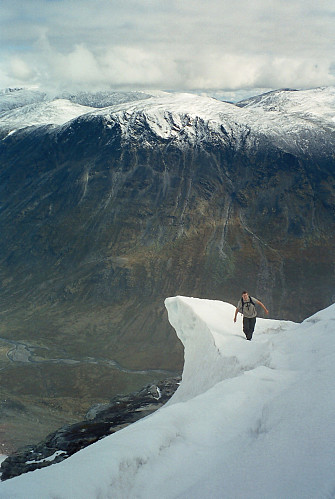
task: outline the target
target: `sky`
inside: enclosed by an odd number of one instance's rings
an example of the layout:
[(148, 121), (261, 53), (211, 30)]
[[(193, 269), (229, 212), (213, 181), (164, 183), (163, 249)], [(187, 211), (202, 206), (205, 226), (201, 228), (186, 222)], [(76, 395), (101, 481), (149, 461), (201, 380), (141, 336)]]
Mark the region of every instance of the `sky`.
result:
[(335, 85), (335, 0), (217, 0), (105, 0), (1, 0), (0, 19), (0, 88), (11, 86), (29, 86), (73, 90), (137, 89), (190, 90), (234, 93), (247, 89), (306, 88)]
[(185, 348), (185, 361), (181, 385), (167, 404), (149, 416), (87, 447), (60, 463), (0, 483), (0, 498), (26, 499), (29, 490), (29, 499), (108, 499), (136, 498), (142, 499), (188, 499), (285, 498), (304, 499), (308, 498), (331, 499), (335, 497), (335, 428), (334, 424), (335, 402), (335, 337), (334, 332), (335, 304), (299, 324), (258, 318), (252, 341), (247, 341), (242, 332), (242, 319), (240, 313), (237, 322), (233, 322), (235, 306), (224, 302), (185, 297), (170, 297), (166, 301), (169, 319)]

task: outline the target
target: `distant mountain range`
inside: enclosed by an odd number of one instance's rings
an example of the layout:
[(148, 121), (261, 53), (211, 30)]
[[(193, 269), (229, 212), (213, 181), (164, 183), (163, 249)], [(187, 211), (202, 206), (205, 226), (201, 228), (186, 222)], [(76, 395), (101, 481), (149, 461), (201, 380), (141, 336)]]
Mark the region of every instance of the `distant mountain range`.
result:
[[(11, 341), (23, 341), (34, 353), (31, 360), (48, 369), (52, 358), (79, 362), (71, 375), (91, 387), (90, 397), (97, 385), (88, 357), (98, 362), (111, 358), (127, 370), (115, 373), (114, 393), (134, 389), (142, 384), (129, 370), (176, 370), (182, 366), (182, 349), (167, 321), (163, 303), (165, 297), (180, 294), (236, 302), (244, 287), (266, 304), (272, 317), (299, 321), (334, 302), (335, 110), (335, 88), (322, 88), (305, 91), (279, 90), (234, 104), (192, 94), (159, 92), (67, 94), (51, 99), (43, 92), (14, 89), (0, 92), (1, 175), (0, 180), (0, 225), (1, 229), (0, 264), (1, 336)], [(55, 382), (48, 396), (65, 397), (66, 389)], [(13, 368), (6, 359), (4, 369)]]

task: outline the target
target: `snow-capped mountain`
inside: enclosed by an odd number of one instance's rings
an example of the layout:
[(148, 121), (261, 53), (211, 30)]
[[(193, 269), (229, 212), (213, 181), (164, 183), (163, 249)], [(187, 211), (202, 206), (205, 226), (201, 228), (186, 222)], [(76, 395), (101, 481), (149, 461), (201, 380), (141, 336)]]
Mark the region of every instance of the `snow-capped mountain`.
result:
[(167, 298), (166, 305), (170, 320), (185, 348), (185, 362), (181, 386), (166, 405), (150, 416), (86, 448), (61, 463), (2, 482), (0, 486), (0, 497), (26, 499), (29, 490), (29, 499), (94, 499), (101, 498), (176, 499), (267, 498), (278, 499), (333, 498), (335, 489), (334, 466), (333, 462), (335, 434), (334, 426), (335, 396), (334, 390), (335, 340), (334, 330), (335, 304), (298, 324), (259, 318), (252, 342), (247, 342), (241, 332), (241, 320), (233, 324), (234, 306), (225, 302), (179, 297)]
[(306, 95), (306, 93), (295, 97), (298, 92), (281, 92), (272, 97), (272, 105), (277, 101), (277, 112), (268, 112), (273, 108), (265, 106), (263, 101), (254, 105), (249, 104), (241, 107), (206, 97), (189, 94), (173, 94), (138, 102), (132, 102), (93, 113), (82, 119), (94, 118), (98, 115), (104, 117), (107, 127), (119, 123), (124, 137), (130, 135), (132, 140), (143, 140), (142, 134), (145, 126), (149, 128), (152, 134), (167, 140), (183, 142), (187, 141), (189, 145), (199, 145), (205, 141), (221, 140), (225, 143), (235, 143), (236, 147), (242, 146), (257, 147), (259, 141), (265, 140), (287, 152), (298, 154), (311, 153), (316, 146), (319, 155), (334, 147), (335, 121), (335, 89), (329, 89), (325, 91), (320, 89)]
[(53, 100), (64, 99), (77, 104), (90, 107), (100, 108), (135, 100), (142, 100), (150, 97), (154, 95), (161, 95), (167, 93), (162, 91), (151, 91), (150, 93), (141, 91), (117, 92), (108, 91), (90, 92), (67, 92), (65, 91), (55, 95), (32, 88), (8, 88), (0, 90), (0, 112), (7, 111), (11, 109), (22, 107), (28, 104), (32, 104), (47, 101), (49, 102)]
[(329, 126), (333, 127), (335, 123), (335, 87), (326, 87), (307, 90), (302, 90), (298, 91), (292, 90), (279, 90), (258, 96), (239, 102), (237, 106), (253, 109), (263, 110), (269, 113), (275, 113), (283, 115), (287, 120), (291, 116), (313, 122), (321, 125), (326, 123)]
[[(256, 148), (258, 142), (265, 140), (287, 152), (297, 154), (308, 154), (316, 148), (318, 155), (322, 155), (334, 146), (335, 120), (335, 88), (326, 88), (307, 91), (277, 91), (244, 101), (237, 105), (221, 102), (215, 99), (195, 95), (160, 92), (158, 96), (138, 93), (114, 94), (108, 98), (108, 94), (94, 94), (91, 99), (87, 94), (69, 95), (72, 101), (65, 99), (37, 102), (18, 107), (0, 115), (0, 127), (8, 132), (34, 125), (61, 125), (70, 126), (69, 121), (82, 116), (81, 123), (85, 120), (103, 119), (106, 127), (112, 128), (116, 123), (120, 126), (123, 138), (141, 142), (150, 141), (148, 131), (155, 137), (194, 145), (204, 141), (219, 140)], [(99, 109), (86, 105), (82, 105), (83, 102), (97, 105)]]
[(59, 98), (64, 98), (69, 100), (72, 102), (86, 106), (98, 108), (102, 108), (127, 102), (143, 100), (151, 97), (154, 95), (162, 95), (166, 93), (162, 91), (153, 91), (149, 92), (139, 91), (134, 91), (124, 92), (119, 91), (115, 92), (107, 91), (101, 92), (80, 92), (74, 93), (64, 92), (60, 94)]
[(39, 103), (28, 104), (0, 114), (0, 122), (2, 127), (7, 129), (12, 128), (11, 133), (16, 130), (31, 126), (54, 125), (61, 125), (81, 115), (94, 110), (93, 108), (76, 104), (64, 99), (58, 99), (50, 101), (46, 101)]
[(29, 104), (34, 104), (48, 100), (48, 97), (46, 92), (39, 91), (35, 89), (19, 88), (9, 88), (5, 89), (0, 89), (0, 113), (8, 111), (12, 109), (19, 108)]
[[(74, 118), (97, 109), (131, 101), (143, 100), (153, 96), (144, 92), (104, 92), (88, 93), (84, 92), (74, 93), (63, 92), (62, 94), (53, 97), (44, 92), (39, 91), (32, 89), (14, 88), (0, 91), (0, 128), (7, 129), (19, 129), (35, 125), (59, 125), (67, 122)], [(155, 92), (155, 95), (160, 94), (164, 94), (164, 92)]]

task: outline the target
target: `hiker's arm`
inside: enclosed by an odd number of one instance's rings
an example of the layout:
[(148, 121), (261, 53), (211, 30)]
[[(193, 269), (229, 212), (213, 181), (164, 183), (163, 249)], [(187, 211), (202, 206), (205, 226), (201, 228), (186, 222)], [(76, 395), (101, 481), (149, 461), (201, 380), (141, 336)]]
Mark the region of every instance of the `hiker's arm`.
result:
[(238, 308), (236, 308), (234, 318), (234, 322), (236, 322), (236, 320), (238, 312)]
[(261, 301), (257, 300), (256, 300), (259, 305), (263, 308), (266, 314), (270, 313), (269, 312), (268, 310)]

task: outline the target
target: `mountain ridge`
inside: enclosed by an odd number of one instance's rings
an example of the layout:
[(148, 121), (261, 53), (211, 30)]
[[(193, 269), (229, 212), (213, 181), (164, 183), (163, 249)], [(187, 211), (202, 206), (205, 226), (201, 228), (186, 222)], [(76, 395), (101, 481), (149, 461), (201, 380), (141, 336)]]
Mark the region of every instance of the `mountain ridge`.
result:
[[(238, 140), (240, 136), (247, 138), (252, 135), (255, 141), (265, 136), (271, 140), (276, 147), (294, 154), (306, 154), (310, 148), (307, 142), (313, 140), (315, 149), (318, 143), (316, 154), (325, 156), (334, 145), (333, 132), (335, 128), (334, 116), (335, 108), (335, 93), (333, 88), (313, 90), (312, 105), (308, 105), (308, 91), (295, 91), (294, 95), (302, 93), (304, 97), (300, 101), (300, 109), (296, 100), (291, 104), (287, 94), (291, 95), (291, 91), (274, 92), (269, 95), (234, 104), (225, 103), (209, 97), (202, 97), (192, 94), (170, 94), (166, 93), (162, 96), (152, 96), (99, 109), (79, 105), (60, 99), (26, 106), (22, 109), (2, 113), (2, 129), (12, 134), (14, 129), (36, 125), (59, 125), (62, 129), (75, 125), (76, 121), (101, 119), (107, 128), (118, 124), (121, 128), (123, 138), (132, 133), (132, 141), (143, 131), (150, 129), (154, 134), (164, 139), (197, 142), (197, 134), (192, 133), (194, 129), (200, 130), (200, 136), (198, 141), (205, 140), (207, 135), (214, 134), (218, 137)], [(284, 111), (279, 111), (275, 101), (284, 101)], [(328, 104), (325, 111), (320, 112), (321, 102)], [(136, 124), (142, 128), (136, 133)], [(251, 142), (250, 148), (256, 145)], [(313, 102), (316, 98), (316, 106)]]

